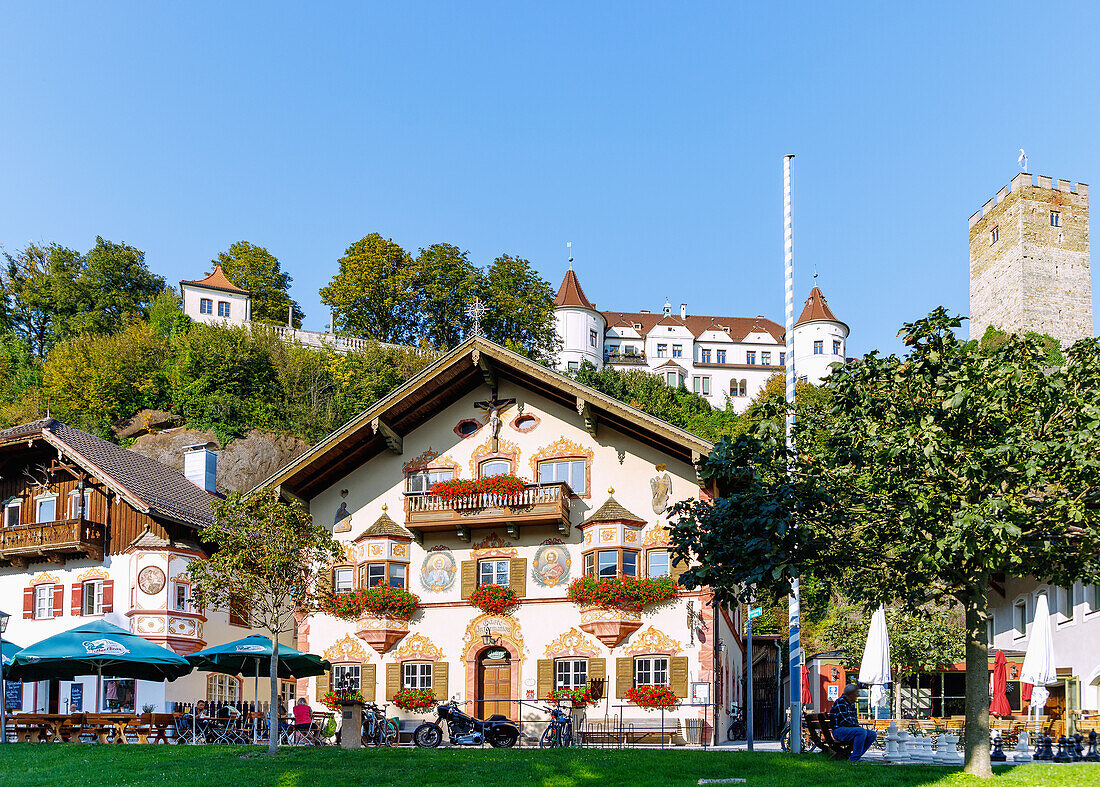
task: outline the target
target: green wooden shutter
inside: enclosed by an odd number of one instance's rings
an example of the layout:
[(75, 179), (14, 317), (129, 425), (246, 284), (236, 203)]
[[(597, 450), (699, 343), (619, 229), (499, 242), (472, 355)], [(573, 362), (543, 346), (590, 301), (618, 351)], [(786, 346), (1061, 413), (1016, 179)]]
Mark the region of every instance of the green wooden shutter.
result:
[(622, 657), (616, 659), (616, 691), (615, 696), (618, 698), (625, 698), (627, 690), (633, 686), (633, 657)]
[(527, 581), (527, 558), (512, 558), (510, 562), (509, 587), (516, 593), (517, 598), (524, 598), (526, 595)]
[(462, 561), (460, 566), (461, 576), (461, 597), (463, 600), (468, 599), (476, 588), (477, 584), (477, 561)]
[(449, 666), (448, 662), (442, 661), (437, 661), (432, 664), (432, 690), (439, 702), (445, 702), (449, 697)]
[(685, 656), (670, 657), (669, 686), (673, 693), (682, 700), (688, 697), (688, 667), (689, 659)]
[(537, 699), (544, 699), (548, 697), (550, 693), (554, 688), (554, 664), (553, 660), (547, 659), (539, 659), (537, 662)]

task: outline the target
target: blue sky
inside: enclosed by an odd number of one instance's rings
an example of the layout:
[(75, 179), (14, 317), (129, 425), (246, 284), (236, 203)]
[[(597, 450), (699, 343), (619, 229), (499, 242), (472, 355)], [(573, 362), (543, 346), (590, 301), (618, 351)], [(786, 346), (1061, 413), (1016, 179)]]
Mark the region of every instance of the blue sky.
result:
[(241, 239), (269, 247), (294, 278), (293, 294), (307, 312), (306, 327), (321, 329), (328, 319), (316, 291), (330, 280), (345, 247), (376, 230), (411, 250), (442, 240), (464, 247), (480, 265), (505, 252), (526, 256), (556, 288), (566, 268), (565, 241), (574, 242), (575, 267), (590, 298), (606, 309), (659, 309), (666, 296), (692, 313), (782, 317), (782, 155), (794, 152), (797, 300), (806, 298), (815, 264), (831, 307), (853, 328), (848, 353), (898, 349), (897, 327), (941, 304), (964, 315), (968, 308), (967, 217), (1015, 175), (1017, 148), (1027, 148), (1033, 173), (1098, 184), (1097, 11), (1085, 4), (944, 3), (802, 4), (774, 3), (342, 3), (82, 3), (7, 3), (0, 15), (0, 244), (10, 250), (36, 240), (89, 249), (97, 234), (143, 248), (150, 266), (171, 281), (200, 277), (215, 254)]

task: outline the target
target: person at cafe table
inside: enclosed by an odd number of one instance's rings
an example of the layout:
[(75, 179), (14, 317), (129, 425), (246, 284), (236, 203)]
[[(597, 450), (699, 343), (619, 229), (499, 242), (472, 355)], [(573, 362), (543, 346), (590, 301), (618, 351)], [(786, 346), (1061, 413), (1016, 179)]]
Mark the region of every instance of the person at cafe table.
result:
[(197, 731), (204, 732), (210, 717), (204, 700), (200, 700), (195, 704), (194, 713), (185, 713), (180, 716), (180, 720), (184, 723), (184, 727), (188, 732), (192, 732), (192, 725), (197, 721)]
[(852, 750), (849, 761), (859, 761), (877, 739), (875, 731), (864, 728), (859, 725), (857, 712), (855, 704), (859, 694), (859, 684), (849, 684), (844, 689), (841, 695), (833, 704), (829, 711), (829, 716), (834, 726), (832, 733), (833, 738), (841, 742), (852, 742)]

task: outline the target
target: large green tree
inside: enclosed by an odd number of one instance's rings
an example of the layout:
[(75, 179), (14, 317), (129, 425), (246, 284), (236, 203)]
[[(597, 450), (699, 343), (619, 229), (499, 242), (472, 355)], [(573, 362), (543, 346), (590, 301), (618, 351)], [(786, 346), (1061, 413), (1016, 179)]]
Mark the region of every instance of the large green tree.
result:
[(343, 550), (326, 527), (314, 524), (312, 518), (300, 503), (283, 501), (274, 489), (260, 489), (246, 495), (231, 492), (225, 500), (214, 503), (214, 523), (201, 531), (200, 538), (213, 549), (210, 559), (189, 562), (187, 572), (192, 584), (192, 595), (200, 606), (228, 608), (232, 606), (247, 612), (252, 625), (267, 630), (272, 641), (270, 665), (269, 754), (277, 752), (279, 723), (278, 664), (280, 635), (293, 629), (295, 610), (314, 610), (319, 599), (321, 571), (343, 556)]
[(240, 241), (232, 244), (227, 251), (220, 252), (212, 262), (220, 266), (231, 283), (251, 293), (252, 321), (275, 325), (286, 325), (292, 309), (293, 327), (300, 329), (304, 315), (298, 303), (291, 298), (288, 292), (293, 278), (282, 270), (278, 259), (265, 248), (245, 241)]
[(38, 357), (43, 357), (52, 345), (67, 333), (69, 322), (80, 310), (81, 304), (77, 282), (84, 268), (84, 261), (80, 253), (57, 244), (43, 246), (32, 243), (14, 253), (5, 252), (6, 266), (5, 286), (10, 302), (9, 322), (16, 335), (23, 340)]
[(496, 258), (485, 272), (482, 297), (489, 310), (483, 321), (483, 332), (486, 337), (513, 350), (539, 360), (549, 360), (556, 354), (559, 342), (556, 335), (553, 314), (554, 293), (549, 283), (538, 275), (528, 260), (505, 254)]
[(424, 338), (429, 344), (442, 349), (449, 349), (460, 343), (469, 332), (469, 320), (466, 311), (473, 298), (482, 294), (481, 271), (468, 259), (468, 253), (451, 244), (437, 243), (420, 250), (416, 260), (416, 286), (420, 295), (420, 329)]
[(349, 246), (339, 261), (339, 271), (329, 284), (320, 290), (322, 301), (334, 311), (334, 331), (341, 330), (387, 343), (407, 343), (419, 336), (420, 298), (416, 288), (417, 277), (415, 264), (410, 255), (391, 239), (373, 232)]
[(804, 418), (796, 436), (797, 456), (788, 456), (777, 422), (766, 418), (755, 434), (720, 443), (702, 463), (701, 475), (717, 482), (721, 496), (713, 506), (687, 500), (678, 506), (679, 522), (672, 534), (676, 555), (697, 554), (702, 564), (684, 575), (685, 582), (715, 586), (724, 594), (751, 593), (754, 583), (781, 595), (794, 576), (806, 572), (834, 581), (851, 599), (869, 606), (894, 602), (913, 612), (929, 604), (955, 604), (964, 611), (966, 635), (966, 770), (989, 776), (987, 601), (990, 580), (999, 572), (1034, 576), (1061, 586), (1100, 573), (1100, 341), (1081, 341), (1066, 351), (1066, 365), (1051, 369), (1041, 342), (1016, 335), (994, 348), (982, 348), (955, 337), (960, 321), (939, 308), (926, 318), (904, 326), (902, 337), (909, 350), (904, 356), (870, 354), (835, 370), (825, 383), (832, 395), (830, 436), (821, 443), (801, 436), (820, 427)]

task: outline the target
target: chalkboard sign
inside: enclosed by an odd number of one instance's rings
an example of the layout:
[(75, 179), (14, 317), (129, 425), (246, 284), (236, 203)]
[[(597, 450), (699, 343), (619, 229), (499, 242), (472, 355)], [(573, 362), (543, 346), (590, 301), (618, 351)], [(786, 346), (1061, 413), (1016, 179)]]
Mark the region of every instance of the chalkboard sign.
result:
[(22, 710), (22, 691), (23, 685), (19, 682), (7, 682), (5, 685), (5, 701), (6, 707), (10, 710)]
[(69, 712), (82, 711), (82, 703), (83, 685), (80, 683), (73, 683), (71, 686)]

